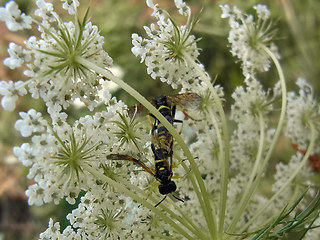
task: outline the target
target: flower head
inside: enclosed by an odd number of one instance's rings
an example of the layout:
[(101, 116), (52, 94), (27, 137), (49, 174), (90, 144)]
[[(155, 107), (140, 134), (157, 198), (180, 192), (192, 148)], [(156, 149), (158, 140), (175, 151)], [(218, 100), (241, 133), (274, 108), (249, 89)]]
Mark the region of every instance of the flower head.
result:
[(125, 198), (122, 194), (116, 193), (106, 193), (106, 189), (101, 188), (97, 188), (89, 191), (81, 198), (81, 202), (76, 209), (72, 211), (72, 213), (68, 214), (67, 218), (72, 226), (78, 230), (78, 234), (81, 233), (90, 236), (90, 239), (113, 239), (124, 238), (131, 231), (124, 229), (129, 226), (124, 223), (125, 219), (128, 215), (128, 213), (125, 208)]
[[(51, 114), (61, 110), (61, 107), (65, 108), (78, 97), (83, 102), (92, 110), (101, 100), (97, 93), (100, 89), (99, 76), (89, 69), (78, 62), (78, 59), (83, 58), (103, 68), (108, 67), (112, 65), (112, 60), (102, 47), (104, 41), (103, 37), (99, 35), (98, 28), (87, 21), (87, 14), (82, 21), (71, 22), (63, 22), (54, 11), (52, 4), (41, 0), (37, 0), (38, 7), (35, 11), (35, 15), (41, 17), (43, 22), (39, 23), (40, 39), (32, 36), (25, 42), (26, 48), (11, 43), (9, 51), (10, 57), (4, 61), (11, 68), (15, 68), (21, 66), (21, 64), (26, 63), (27, 69), (24, 73), (29, 79), (20, 87), (27, 88), (34, 98), (40, 97), (43, 98), (47, 105)], [(77, 1), (73, 1), (76, 5), (68, 5), (68, 10), (72, 6), (77, 7)], [(17, 98), (11, 98), (12, 102)]]
[(253, 122), (257, 122), (258, 116), (260, 114), (265, 117), (272, 109), (272, 104), (273, 98), (269, 97), (270, 93), (266, 92), (263, 88), (259, 81), (253, 78), (247, 78), (245, 81), (246, 85), (247, 85), (245, 90), (242, 86), (237, 87), (232, 96), (234, 99), (234, 103), (231, 108), (231, 119), (232, 119), (240, 124), (244, 124), (247, 123), (252, 124)]
[(30, 167), (28, 177), (35, 179), (36, 183), (30, 186), (26, 193), (29, 197), (29, 203), (40, 205), (44, 203), (53, 201), (57, 204), (61, 198), (65, 197), (70, 203), (74, 203), (75, 199), (81, 190), (85, 191), (97, 184), (95, 178), (89, 173), (85, 171), (85, 166), (89, 165), (103, 173), (103, 169), (101, 165), (106, 158), (106, 154), (110, 153), (114, 145), (116, 146), (117, 138), (113, 133), (115, 129), (113, 122), (118, 114), (110, 108), (109, 111), (99, 112), (92, 116), (86, 116), (80, 119), (72, 126), (66, 122), (66, 114), (62, 113), (53, 115), (52, 124), (50, 124), (42, 118), (41, 114), (29, 109), (28, 113), (20, 113), (22, 119), (17, 121), (15, 126), (20, 131), (23, 136), (28, 136), (33, 135), (31, 144), (26, 143), (14, 148), (14, 152), (20, 161), (25, 165)]
[(276, 45), (272, 42), (275, 32), (272, 28), (272, 22), (269, 21), (270, 13), (267, 7), (259, 4), (254, 7), (257, 13), (257, 20), (254, 19), (253, 15), (246, 15), (239, 9), (236, 6), (231, 9), (228, 5), (221, 5), (222, 10), (223, 12), (221, 18), (229, 18), (229, 24), (231, 28), (228, 39), (231, 47), (231, 53), (240, 60), (244, 76), (253, 75), (257, 72), (267, 71), (270, 67), (270, 60), (268, 54), (264, 51), (262, 46), (268, 47), (271, 52), (274, 53), (277, 58), (280, 58)]
[[(319, 137), (320, 125), (319, 121), (320, 117), (320, 108), (318, 103), (314, 97), (313, 90), (311, 86), (307, 83), (305, 79), (301, 78), (297, 79), (297, 84), (299, 87), (299, 95), (294, 92), (288, 92), (287, 115), (287, 125), (285, 135), (291, 139), (292, 143), (297, 144), (299, 149), (306, 149), (309, 144), (310, 138), (310, 123), (316, 126), (317, 132), (317, 141), (319, 141)], [(319, 152), (320, 150), (319, 146), (315, 146), (314, 152)]]
[(199, 76), (192, 71), (192, 66), (187, 62), (192, 61), (197, 61), (199, 53), (196, 43), (197, 41), (194, 35), (190, 35), (190, 33), (197, 20), (191, 18), (191, 12), (189, 7), (182, 1), (175, 1), (175, 2), (180, 14), (188, 16), (188, 20), (187, 25), (177, 26), (167, 13), (159, 8), (157, 3), (155, 6), (152, 1), (147, 1), (148, 6), (154, 10), (153, 14), (158, 20), (156, 24), (151, 24), (151, 27), (144, 26), (145, 30), (149, 38), (143, 38), (137, 34), (132, 34), (132, 40), (133, 46), (132, 51), (134, 55), (141, 58), (141, 62), (145, 62), (148, 74), (154, 79), (158, 79), (169, 84), (174, 88), (182, 86), (186, 90), (191, 89), (191, 83), (199, 82)]

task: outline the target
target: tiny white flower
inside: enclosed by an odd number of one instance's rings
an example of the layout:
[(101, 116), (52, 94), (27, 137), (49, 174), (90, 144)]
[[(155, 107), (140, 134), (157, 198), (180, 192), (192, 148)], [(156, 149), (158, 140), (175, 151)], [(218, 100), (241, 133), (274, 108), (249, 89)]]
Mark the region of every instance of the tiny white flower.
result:
[(15, 124), (15, 128), (19, 131), (23, 137), (26, 137), (31, 136), (32, 133), (45, 131), (46, 127), (46, 122), (42, 117), (41, 113), (37, 112), (34, 109), (30, 109), (27, 113), (23, 112), (18, 113), (22, 119), (17, 120)]
[(43, 204), (43, 195), (44, 191), (38, 184), (34, 184), (29, 186), (25, 193), (28, 198), (28, 204), (30, 205), (34, 205), (39, 206)]
[(16, 101), (17, 101), (19, 96), (22, 96), (26, 94), (27, 92), (24, 85), (25, 85), (24, 82), (20, 81), (15, 82), (11, 81), (8, 82), (4, 81), (0, 81), (0, 94), (5, 96), (1, 99), (1, 103), (4, 109), (10, 111), (14, 110)]
[(230, 14), (231, 10), (230, 12), (230, 6), (226, 4), (222, 4), (224, 5), (220, 5), (221, 9), (222, 9), (222, 13), (221, 18), (227, 18), (231, 16)]
[(146, 0), (146, 3), (149, 8), (155, 9), (157, 5), (158, 7), (158, 4), (155, 5), (153, 2), (153, 0)]
[(48, 229), (44, 232), (39, 235), (40, 239), (61, 239), (60, 236), (61, 235), (60, 230), (60, 226), (59, 222), (54, 223), (52, 218), (50, 218), (48, 226)]
[(263, 20), (267, 20), (270, 16), (270, 12), (266, 5), (261, 4), (257, 4), (259, 5), (256, 5), (253, 7), (256, 11), (259, 18)]
[[(302, 160), (303, 156), (301, 153), (297, 152), (297, 154), (293, 155), (290, 160), (291, 161), (287, 164), (281, 162), (276, 165), (276, 172), (274, 175), (275, 182), (272, 186), (272, 191), (275, 192), (279, 190), (285, 183), (290, 176), (291, 176), (294, 171), (298, 167)], [(308, 172), (306, 165), (303, 170), (299, 173), (299, 178), (303, 178), (303, 175), (311, 174), (311, 172)], [(288, 195), (284, 197), (286, 197), (290, 200), (290, 195)]]
[(18, 6), (14, 1), (10, 1), (6, 3), (5, 7), (0, 7), (0, 20), (6, 22), (6, 25), (10, 31), (16, 31), (24, 29), (29, 29), (31, 28), (32, 18), (24, 13), (21, 14), (21, 12), (18, 8)]
[(105, 111), (99, 112), (92, 116), (86, 116), (77, 120), (72, 127), (67, 122), (67, 113), (52, 113), (52, 126), (48, 127), (48, 123), (42, 118), (41, 114), (32, 109), (25, 113), (20, 113), (21, 119), (16, 122), (15, 127), (20, 131), (23, 136), (30, 136), (32, 133), (31, 144), (23, 144), (19, 147), (15, 147), (14, 151), (18, 159), (25, 165), (30, 167), (28, 177), (33, 178), (37, 184), (29, 188), (27, 194), (29, 197), (29, 204), (35, 204), (40, 205), (47, 202), (53, 202), (57, 203), (64, 197), (69, 203), (74, 204), (79, 192), (82, 190), (86, 191), (97, 183), (93, 175), (83, 170), (83, 165), (87, 164), (101, 172), (103, 170), (100, 166), (106, 159), (106, 155), (118, 144), (117, 137), (113, 132), (117, 129), (113, 121), (118, 119), (118, 112), (124, 112), (127, 108), (123, 102), (118, 102), (113, 98), (112, 105)]
[(13, 149), (13, 153), (24, 166), (30, 166), (35, 162), (37, 158), (36, 153), (29, 143), (24, 143), (19, 147), (14, 147)]
[(61, 0), (63, 1), (62, 8), (67, 10), (70, 15), (71, 15), (75, 14), (76, 10), (76, 9), (80, 4), (78, 0), (71, 0), (73, 1), (67, 0)]
[(10, 57), (4, 59), (4, 64), (10, 68), (13, 69), (19, 67), (25, 62), (29, 62), (31, 59), (30, 51), (28, 51), (22, 48), (22, 46), (20, 46), (12, 42), (9, 45), (8, 52), (10, 56)]
[(57, 18), (56, 18), (52, 3), (46, 2), (43, 0), (37, 0), (36, 3), (36, 5), (39, 7), (34, 11), (35, 15), (40, 17), (44, 20), (49, 21), (47, 22), (52, 22), (57, 20)]
[(190, 9), (186, 4), (184, 1), (180, 0), (174, 0), (175, 4), (178, 9), (180, 14), (185, 16), (189, 15), (191, 10)]
[(15, 108), (15, 103), (18, 99), (18, 96), (4, 96), (1, 100), (1, 104), (5, 110), (9, 111), (13, 111)]

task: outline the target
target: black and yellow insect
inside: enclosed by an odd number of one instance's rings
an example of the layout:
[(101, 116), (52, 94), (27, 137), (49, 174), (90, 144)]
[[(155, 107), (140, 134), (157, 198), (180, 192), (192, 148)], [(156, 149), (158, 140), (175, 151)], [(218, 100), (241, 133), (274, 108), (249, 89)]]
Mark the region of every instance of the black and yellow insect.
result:
[[(173, 171), (172, 173), (173, 138), (171, 134), (159, 120), (155, 118), (155, 122), (152, 129), (152, 137), (153, 137), (151, 146), (155, 159), (155, 178), (161, 183), (158, 187), (159, 193), (166, 196), (155, 206), (158, 206), (166, 198), (167, 194), (171, 194), (177, 189), (176, 185), (174, 181), (172, 181)], [(170, 106), (167, 101), (167, 96), (159, 96), (154, 99), (155, 106), (160, 113), (167, 119), (169, 123), (173, 124), (175, 122), (182, 122), (182, 121), (174, 119), (176, 107), (176, 105)], [(183, 200), (173, 195), (177, 199), (183, 202)]]
[[(173, 143), (173, 138), (171, 134), (159, 120), (150, 114), (155, 120), (152, 129), (152, 142), (151, 146), (155, 159), (155, 169), (150, 168), (140, 161), (128, 155), (112, 154), (108, 156), (109, 159), (118, 160), (127, 160), (139, 165), (156, 179), (160, 183), (158, 189), (160, 194), (165, 195), (163, 199), (154, 206), (156, 207), (165, 200), (167, 195), (176, 191), (177, 187), (175, 183), (172, 179), (173, 175), (172, 169), (173, 167), (172, 161), (173, 149), (172, 151)], [(167, 119), (169, 123), (179, 122), (183, 121), (174, 119), (176, 109), (177, 105), (179, 108), (189, 106), (193, 104), (201, 102), (201, 97), (195, 93), (185, 93), (181, 94), (155, 97), (151, 102), (163, 116)], [(146, 110), (143, 107), (138, 105), (129, 110), (129, 115), (134, 116), (133, 111), (140, 114)], [(176, 196), (172, 195), (176, 199), (183, 202), (183, 200)], [(186, 116), (192, 119), (192, 118), (181, 109)]]

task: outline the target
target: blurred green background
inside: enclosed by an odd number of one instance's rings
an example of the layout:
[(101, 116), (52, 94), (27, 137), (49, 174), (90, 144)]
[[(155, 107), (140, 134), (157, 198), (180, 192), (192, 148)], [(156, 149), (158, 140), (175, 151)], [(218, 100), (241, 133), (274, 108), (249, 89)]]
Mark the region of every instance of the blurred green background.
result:
[[(226, 97), (225, 105), (227, 113), (232, 103), (231, 94), (237, 86), (242, 84), (243, 78), (240, 66), (231, 55), (227, 47), (228, 21), (220, 18), (221, 14), (219, 4), (227, 3), (231, 5), (235, 4), (245, 12), (253, 12), (252, 6), (258, 3), (265, 3), (270, 8), (274, 22), (278, 29), (276, 43), (282, 56), (281, 63), (285, 73), (289, 90), (296, 89), (294, 83), (298, 77), (305, 77), (313, 86), (318, 97), (320, 86), (319, 82), (320, 60), (320, 13), (320, 0), (307, 0), (303, 1), (295, 0), (259, 1), (251, 0), (235, 1), (191, 0), (187, 2), (194, 12), (198, 12), (202, 9), (199, 24), (195, 26), (194, 33), (200, 40), (198, 47), (202, 49), (199, 59), (204, 65), (212, 77), (218, 75), (216, 83), (224, 86)], [(26, 179), (27, 170), (20, 165), (12, 154), (12, 147), (17, 146), (25, 141), (14, 128), (14, 124), (18, 116), (18, 111), (26, 111), (31, 108), (45, 113), (46, 109), (42, 101), (25, 96), (18, 101), (16, 111), (10, 112), (0, 109), (0, 239), (36, 239), (39, 233), (46, 229), (49, 217), (61, 222), (63, 229), (66, 223), (65, 217), (72, 207), (63, 201), (60, 206), (50, 205), (39, 207), (29, 207), (24, 192), (27, 187), (33, 181)], [(90, 4), (91, 21), (98, 26), (105, 39), (105, 49), (113, 59), (116, 66), (120, 67), (123, 74), (123, 79), (141, 93), (148, 99), (158, 95), (168, 95), (176, 92), (167, 85), (152, 79), (147, 75), (145, 65), (131, 53), (131, 34), (135, 32), (145, 37), (143, 26), (155, 21), (150, 15), (151, 11), (142, 0), (90, 0), (82, 0), (78, 16), (82, 16)], [(12, 41), (20, 44), (31, 35), (38, 34), (34, 29), (24, 32), (9, 32), (4, 23), (0, 23), (0, 79), (17, 81), (24, 78), (20, 71), (7, 69), (2, 62), (7, 55), (7, 44)], [(179, 24), (185, 24), (185, 19), (178, 15), (172, 0), (161, 0), (160, 6), (166, 9)], [(277, 73), (272, 69), (269, 73), (260, 74), (259, 77), (266, 87), (272, 87), (277, 80)], [(24, 13), (32, 13), (34, 6), (34, 2), (30, 0), (16, 1)], [(86, 108), (72, 107), (67, 111), (74, 119), (89, 113)], [(136, 103), (128, 94), (120, 90), (116, 90), (114, 94), (129, 105)], [(70, 16), (61, 8), (60, 1), (52, 1), (56, 10), (65, 21), (69, 20)], [(6, 1), (0, 1), (0, 5), (4, 5)], [(285, 154), (280, 157), (285, 159)]]

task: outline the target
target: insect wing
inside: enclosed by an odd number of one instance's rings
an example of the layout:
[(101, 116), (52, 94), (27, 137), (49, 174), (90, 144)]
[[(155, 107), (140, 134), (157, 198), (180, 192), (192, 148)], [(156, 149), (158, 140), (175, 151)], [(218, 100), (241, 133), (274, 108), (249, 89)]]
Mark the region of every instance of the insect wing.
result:
[[(175, 106), (179, 106), (182, 108), (195, 108), (199, 106), (202, 100), (202, 99), (198, 94), (190, 92), (186, 93), (170, 95), (167, 95), (166, 98), (167, 102), (171, 107)], [(135, 116), (138, 117), (144, 116), (149, 114), (149, 112), (143, 105), (139, 104), (136, 105), (129, 108), (128, 113), (131, 118)], [(156, 107), (156, 103), (153, 99), (149, 102), (155, 107)]]
[[(145, 116), (149, 114), (149, 111), (141, 104), (137, 104), (135, 105), (130, 107), (128, 111), (128, 114), (130, 118), (136, 117), (140, 117)], [(156, 104), (153, 99), (152, 101), (151, 99), (150, 103), (155, 107), (156, 107)]]
[(179, 106), (183, 108), (191, 108), (198, 107), (200, 104), (202, 100), (202, 99), (198, 94), (190, 92), (186, 93), (179, 94), (169, 95), (165, 98), (167, 98), (167, 103), (171, 106)]

